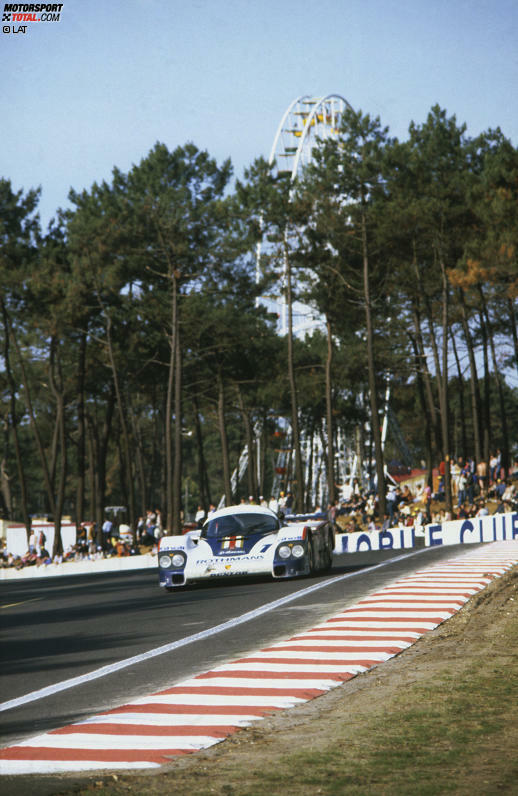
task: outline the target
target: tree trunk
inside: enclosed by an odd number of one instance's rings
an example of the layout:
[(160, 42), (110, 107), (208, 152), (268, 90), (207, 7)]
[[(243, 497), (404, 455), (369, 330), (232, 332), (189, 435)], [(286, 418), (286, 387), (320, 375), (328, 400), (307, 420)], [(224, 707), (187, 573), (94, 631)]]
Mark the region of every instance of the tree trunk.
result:
[(209, 507), (212, 502), (206, 462), (204, 453), (203, 438), (198, 403), (197, 396), (193, 396), (193, 402), (196, 440), (198, 455), (198, 477), (200, 488), (200, 494), (201, 504), (206, 514), (207, 514)]
[(167, 503), (166, 512), (166, 526), (170, 531), (174, 526), (173, 452), (172, 424), (173, 402), (173, 395), (176, 349), (177, 314), (177, 281), (173, 272), (171, 276), (172, 290), (170, 332), (170, 354), (169, 363), (165, 415), (165, 459), (166, 481), (166, 499)]
[[(28, 506), (28, 497), (23, 458), (21, 451), (18, 434), (18, 422), (16, 406), (16, 386), (11, 367), (9, 340), (10, 342), (9, 323), (6, 308), (4, 302), (0, 300), (4, 326), (4, 350), (3, 354), (5, 371), (7, 380), (9, 387), (10, 424), (12, 429), (21, 499), (21, 511), (27, 535), (27, 540), (29, 539), (31, 524)], [(7, 474), (4, 476), (5, 469), (2, 465), (2, 484), (5, 490), (4, 483), (8, 485), (9, 481)], [(9, 506), (10, 489), (6, 498), (8, 511), (12, 511)]]
[(113, 382), (110, 387), (110, 391), (107, 402), (104, 422), (101, 430), (91, 416), (87, 414), (87, 421), (89, 426), (94, 468), (95, 490), (95, 520), (97, 528), (97, 544), (102, 544), (102, 526), (104, 519), (106, 484), (106, 461), (115, 405), (115, 392)]
[(482, 305), (482, 310), (484, 315), (491, 354), (498, 395), (500, 416), (502, 425), (502, 463), (505, 473), (505, 477), (507, 477), (510, 461), (508, 429), (503, 387), (501, 375), (497, 360), (493, 334), (490, 323), (486, 300), (481, 286), (479, 285), (479, 293)]
[(517, 324), (516, 317), (514, 309), (514, 304), (512, 299), (508, 298), (507, 302), (507, 306), (509, 314), (510, 326), (513, 340), (516, 366), (518, 371), (518, 337)]
[(260, 448), (258, 456), (258, 462), (257, 466), (258, 474), (258, 488), (263, 491), (264, 496), (266, 497), (265, 491), (266, 477), (266, 460), (268, 441), (268, 437), (266, 432), (267, 426), (267, 421), (264, 416), (261, 423), (261, 429), (259, 433), (259, 440)]
[(55, 530), (52, 554), (52, 558), (63, 554), (63, 546), (61, 534), (61, 522), (65, 496), (67, 465), (67, 457), (63, 382), (59, 362), (55, 362), (57, 358), (57, 339), (52, 337), (50, 347), (49, 374), (49, 383), (56, 402), (56, 424), (58, 428), (60, 466), (59, 471), (59, 476), (54, 523)]
[(291, 409), (291, 419), (293, 442), (293, 447), (295, 455), (295, 479), (296, 483), (295, 496), (295, 512), (303, 513), (305, 500), (304, 491), (304, 475), (301, 451), (298, 418), (298, 402), (296, 381), (294, 367), (293, 344), (293, 317), (291, 271), (287, 248), (287, 241), (285, 232), (284, 247), (285, 268), (286, 276), (286, 297), (288, 313), (288, 374), (290, 387)]
[(224, 386), (221, 372), (219, 369), (217, 375), (218, 397), (218, 404), (217, 409), (218, 425), (220, 437), (222, 454), (223, 477), (225, 500), (226, 506), (232, 505), (232, 501), (231, 478), (227, 434), (226, 430), (225, 409), (225, 403)]
[(182, 525), (181, 521), (182, 499), (182, 418), (183, 414), (182, 405), (182, 364), (180, 338), (179, 315), (177, 310), (176, 315), (175, 352), (175, 388), (174, 393), (175, 413), (175, 435), (173, 475), (173, 527), (171, 530), (175, 533), (180, 533)]
[[(311, 510), (311, 502), (314, 502), (316, 496), (313, 492), (312, 487), (313, 486), (314, 470), (314, 423), (312, 423), (309, 431), (310, 445), (309, 453), (307, 453), (307, 473), (305, 487), (305, 493), (307, 503), (303, 510)], [(321, 442), (324, 442), (323, 438)]]
[(97, 486), (95, 462), (95, 449), (92, 432), (87, 423), (87, 445), (88, 469), (89, 501), (89, 511), (88, 518), (95, 520), (96, 516), (97, 498)]
[(489, 469), (489, 465), (491, 442), (491, 418), (490, 405), (491, 401), (490, 388), (489, 358), (488, 355), (488, 337), (487, 330), (482, 309), (480, 309), (479, 316), (482, 340), (484, 371), (484, 397), (482, 410), (483, 414), (483, 433), (482, 437), (483, 447), (483, 458)]
[(334, 434), (332, 399), (332, 377), (333, 345), (332, 340), (331, 325), (328, 317), (326, 317), (327, 345), (327, 351), (325, 375), (326, 409), (327, 439), (327, 471), (328, 493), (328, 502), (334, 505), (336, 497), (335, 479)]
[(436, 439), (438, 458), (445, 459), (449, 452), (444, 450), (444, 439), (442, 423), (442, 415), (443, 375), (441, 372), (441, 358), (439, 350), (432, 311), (429, 300), (425, 302), (427, 310), (427, 319), (429, 331), (430, 346), (432, 350), (433, 360), (436, 376), (439, 411), (436, 415)]
[(480, 430), (481, 426), (480, 401), (480, 395), (476, 362), (473, 344), (469, 328), (464, 291), (460, 288), (458, 292), (461, 309), (461, 321), (467, 348), (470, 365), (470, 385), (472, 408), (475, 461), (478, 463), (482, 460), (482, 451)]
[(241, 390), (239, 384), (235, 385), (237, 395), (239, 408), (243, 421), (248, 452), (248, 465), (247, 469), (248, 479), (248, 494), (254, 496), (255, 500), (259, 497), (257, 476), (256, 448), (253, 427), (250, 416), (245, 407)]
[(86, 332), (82, 331), (80, 339), (78, 362), (77, 381), (77, 394), (78, 398), (77, 417), (77, 440), (76, 455), (77, 477), (75, 521), (78, 528), (84, 520), (85, 480), (85, 379), (86, 351), (87, 337)]
[(129, 419), (131, 423), (131, 436), (134, 441), (135, 449), (135, 460), (136, 480), (138, 484), (138, 495), (136, 498), (136, 504), (139, 508), (137, 513), (141, 516), (145, 515), (146, 509), (152, 505), (148, 501), (146, 473), (144, 448), (140, 419), (136, 414), (132, 403), (131, 396), (128, 396), (127, 400)]
[(422, 376), (428, 409), (428, 414), (431, 430), (433, 434), (432, 438), (435, 446), (435, 453), (438, 457), (441, 449), (440, 432), (430, 372), (428, 367), (421, 326), (421, 318), (417, 302), (415, 302), (413, 309), (413, 321), (419, 358), (418, 365), (418, 371)]
[(451, 335), (452, 347), (456, 363), (459, 385), (460, 422), (461, 434), (461, 454), (464, 463), (467, 456), (467, 441), (466, 418), (466, 414), (463, 377), (453, 328), (450, 333)]
[(131, 451), (129, 435), (126, 417), (126, 413), (119, 382), (118, 372), (116, 366), (113, 349), (111, 334), (111, 318), (108, 314), (106, 326), (109, 359), (112, 371), (113, 381), (118, 410), (120, 419), (122, 435), (122, 444), (124, 455), (124, 468), (126, 476), (126, 483), (128, 494), (129, 525), (135, 532), (136, 524), (135, 497), (132, 467), (133, 458)]
[(427, 474), (427, 483), (431, 488), (433, 484), (433, 455), (432, 426), (430, 421), (429, 406), (426, 399), (424, 381), (421, 366), (421, 356), (416, 339), (411, 335), (409, 335), (414, 351), (414, 355), (416, 366), (416, 375), (418, 395), (425, 423), (424, 433), (425, 439), (425, 459)]
[(445, 493), (446, 509), (452, 517), (451, 473), (450, 466), (449, 403), (448, 364), (449, 312), (449, 297), (448, 282), (445, 264), (441, 258), (440, 263), (441, 267), (442, 287), (442, 374), (440, 382), (440, 399), (441, 421), (442, 445), (445, 464)]
[(49, 473), (49, 477), (52, 490), (52, 493), (55, 494), (56, 470), (57, 466), (59, 445), (59, 424), (56, 417), (53, 430), (52, 441), (49, 454), (48, 453)]
[(50, 511), (54, 516), (55, 512), (55, 501), (50, 478), (46, 455), (35, 416), (32, 404), (30, 388), (26, 373), (22, 355), (7, 312), (5, 312), (5, 317), (10, 336), (14, 344), (18, 359), (22, 375), (22, 381), (24, 389), (24, 398), (31, 425), (34, 435), (40, 459), (44, 480), (47, 498)]
[(368, 255), (366, 221), (365, 214), (362, 210), (361, 227), (362, 237), (363, 281), (367, 342), (368, 382), (370, 398), (371, 423), (376, 462), (377, 489), (378, 495), (378, 516), (382, 522), (386, 511), (384, 463), (379, 414), (375, 367), (370, 292), (369, 259)]

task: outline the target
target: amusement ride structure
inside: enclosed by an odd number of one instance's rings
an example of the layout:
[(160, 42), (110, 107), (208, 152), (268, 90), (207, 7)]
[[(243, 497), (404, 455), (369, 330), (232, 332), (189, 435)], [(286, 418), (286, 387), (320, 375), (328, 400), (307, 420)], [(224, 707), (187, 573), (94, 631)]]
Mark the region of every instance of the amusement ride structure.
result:
[[(322, 97), (300, 96), (289, 105), (282, 118), (274, 138), (269, 158), (269, 164), (279, 173), (288, 175), (292, 186), (305, 168), (311, 162), (313, 150), (317, 143), (338, 136), (344, 111), (352, 106), (343, 98), (335, 93)], [(321, 320), (313, 309), (296, 301), (293, 308), (294, 322), (293, 334), (300, 335), (310, 332), (320, 324)], [(273, 312), (277, 312), (280, 319), (280, 333), (285, 334), (287, 330), (287, 310), (284, 289), (286, 269), (284, 268), (281, 280), (273, 293), (261, 299)], [(260, 241), (257, 246), (256, 267), (256, 278), (259, 282), (261, 275), (261, 256), (264, 242)]]
[[(311, 163), (315, 146), (319, 142), (338, 137), (341, 129), (344, 112), (353, 107), (338, 93), (319, 97), (305, 95), (293, 100), (284, 113), (274, 138), (268, 163), (278, 173), (288, 176), (292, 187), (301, 175), (305, 167)], [(319, 434), (301, 435), (308, 499), (314, 505), (326, 498), (327, 482), (324, 463), (327, 429), (321, 429)], [(352, 483), (354, 478), (364, 481), (366, 476), (361, 455), (360, 430), (356, 429), (354, 437), (348, 440), (342, 430), (338, 428), (336, 442), (336, 475), (340, 484)], [(287, 418), (280, 418), (273, 484), (272, 495), (278, 497), (281, 490), (289, 490), (292, 465), (291, 429)], [(279, 332), (283, 335), (287, 333), (287, 305), (285, 291), (287, 264), (285, 260), (282, 274), (269, 294), (257, 300), (279, 316)], [(322, 319), (314, 308), (296, 301), (292, 307), (293, 324), (292, 333), (302, 338), (322, 325)], [(411, 457), (396, 421), (389, 409), (390, 386), (388, 380), (385, 398), (382, 444), (384, 448), (389, 425), (406, 460)], [(245, 445), (231, 480), (232, 493), (236, 493), (237, 487), (248, 466), (249, 452)], [(259, 284), (261, 278), (264, 241), (257, 244), (256, 261), (256, 279)], [(260, 424), (256, 423), (257, 472), (260, 473)], [(218, 506), (224, 505), (224, 496)]]
[[(314, 147), (319, 142), (338, 136), (345, 108), (352, 108), (345, 98), (336, 93), (318, 97), (304, 95), (292, 101), (283, 115), (273, 140), (268, 163), (279, 173), (286, 174), (293, 185), (304, 169), (311, 161)], [(312, 484), (308, 484), (311, 501), (321, 500), (326, 488), (326, 477), (322, 466), (323, 458), (322, 439), (317, 435), (302, 440), (307, 473)], [(291, 448), (289, 423), (284, 418), (281, 429), (278, 433), (279, 443), (275, 465), (272, 493), (277, 498), (281, 490), (287, 488), (291, 466)], [(269, 295), (261, 297), (260, 301), (280, 318), (279, 332), (284, 335), (287, 331), (287, 307), (284, 288), (286, 277), (286, 262), (281, 277)], [(322, 321), (315, 309), (296, 301), (292, 309), (294, 317), (293, 334), (300, 336), (309, 334), (321, 325)], [(231, 480), (233, 494), (248, 465), (249, 455), (248, 446), (244, 447)], [(261, 281), (263, 242), (259, 241), (256, 254), (256, 281)], [(340, 477), (345, 476), (345, 456), (337, 455), (337, 461)], [(256, 433), (258, 461), (260, 456), (260, 429), (256, 428)], [(340, 438), (337, 444), (344, 446)], [(220, 506), (225, 503), (222, 496)]]

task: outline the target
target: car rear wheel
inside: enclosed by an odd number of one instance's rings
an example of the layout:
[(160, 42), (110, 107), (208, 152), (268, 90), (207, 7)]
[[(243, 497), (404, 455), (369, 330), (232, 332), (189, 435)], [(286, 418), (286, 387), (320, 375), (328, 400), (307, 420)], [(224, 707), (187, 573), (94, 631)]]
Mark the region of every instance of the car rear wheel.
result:
[(333, 561), (333, 537), (330, 532), (327, 536), (324, 548), (323, 560), (323, 567), (326, 571), (331, 569)]
[(313, 542), (311, 538), (308, 539), (307, 551), (308, 575), (314, 574), (315, 570), (314, 557)]

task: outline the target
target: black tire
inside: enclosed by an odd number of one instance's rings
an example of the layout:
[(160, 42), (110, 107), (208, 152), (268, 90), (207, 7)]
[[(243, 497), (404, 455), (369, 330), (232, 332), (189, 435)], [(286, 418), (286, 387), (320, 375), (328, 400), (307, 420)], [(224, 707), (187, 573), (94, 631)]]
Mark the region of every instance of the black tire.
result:
[(328, 570), (332, 569), (334, 550), (334, 534), (330, 531), (327, 536), (326, 553), (326, 565), (325, 569)]
[(312, 576), (315, 572), (315, 558), (312, 540), (310, 536), (308, 539), (307, 548), (308, 572), (308, 577)]

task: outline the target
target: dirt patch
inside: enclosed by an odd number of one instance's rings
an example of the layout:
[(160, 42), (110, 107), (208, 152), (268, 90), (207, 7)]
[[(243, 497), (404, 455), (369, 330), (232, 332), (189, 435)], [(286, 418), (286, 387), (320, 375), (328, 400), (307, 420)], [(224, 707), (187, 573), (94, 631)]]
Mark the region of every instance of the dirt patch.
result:
[(270, 717), (203, 752), (178, 758), (158, 774), (132, 775), (98, 773), (88, 780), (62, 777), (39, 778), (37, 792), (60, 794), (176, 794), (234, 796), (270, 796), (282, 793), (313, 796), (317, 794), (473, 794), (518, 793), (518, 566), (470, 600), (455, 616), (397, 656), (312, 701)]

